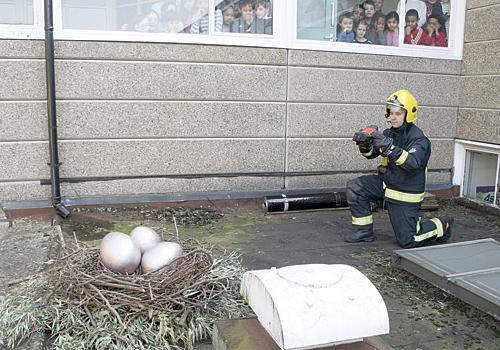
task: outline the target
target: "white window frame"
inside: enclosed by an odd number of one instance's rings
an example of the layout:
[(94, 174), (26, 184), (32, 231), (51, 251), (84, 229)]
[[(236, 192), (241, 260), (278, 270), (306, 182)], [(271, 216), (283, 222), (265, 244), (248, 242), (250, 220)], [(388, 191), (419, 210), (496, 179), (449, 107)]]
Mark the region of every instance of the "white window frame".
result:
[(44, 0), (33, 0), (33, 24), (0, 24), (0, 39), (44, 39)]
[(467, 152), (470, 151), (493, 154), (497, 155), (497, 166), (495, 184), (495, 197), (492, 206), (498, 208), (496, 201), (500, 193), (497, 189), (499, 183), (500, 173), (500, 145), (464, 140), (455, 140), (454, 160), (454, 164), (453, 185), (460, 185), (460, 197), (464, 197), (465, 169)]
[[(62, 29), (62, 0), (53, 0), (54, 14), (54, 36), (56, 40), (122, 41), (127, 42), (163, 42), (168, 43), (221, 45), (284, 48), (323, 51), (359, 53), (398, 56), (461, 60), (463, 55), (464, 28), (466, 7), (465, 1), (451, 1), (451, 8), (449, 44), (448, 48), (403, 44), (400, 37), (400, 47), (323, 41), (296, 39), (297, 29), (296, 23), (297, 15), (296, 1), (286, 0), (274, 0), (273, 19), (273, 35), (228, 33), (214, 33), (212, 16), (209, 35), (187, 34), (179, 34), (143, 33), (128, 31), (105, 31)], [(12, 25), (0, 25), (0, 38), (13, 38), (18, 39), (43, 38), (43, 0), (34, 0), (34, 26)], [(400, 18), (400, 33), (404, 32), (404, 18)], [(209, 0), (209, 5), (211, 9), (215, 8), (215, 0)], [(405, 13), (405, 2), (402, 2), (401, 13)]]

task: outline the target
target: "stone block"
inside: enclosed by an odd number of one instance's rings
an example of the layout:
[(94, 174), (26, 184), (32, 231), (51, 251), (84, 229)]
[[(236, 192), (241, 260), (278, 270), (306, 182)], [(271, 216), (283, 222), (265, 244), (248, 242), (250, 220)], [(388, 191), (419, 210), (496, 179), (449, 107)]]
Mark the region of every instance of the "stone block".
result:
[(482, 109), (496, 109), (500, 107), (500, 97), (497, 92), (498, 88), (500, 85), (500, 75), (495, 75), (493, 76), (481, 76), (463, 77), (461, 81), (460, 97), (460, 101), (459, 103), (460, 107), (470, 107), (468, 108), (476, 107)]
[[(368, 125), (378, 125), (381, 130), (388, 126), (384, 115), (384, 106), (382, 102), (378, 105), (362, 105), (310, 103), (293, 103), (288, 105), (288, 131), (287, 135), (290, 137), (338, 137), (351, 138), (354, 132)], [(423, 129), (427, 136), (432, 137), (445, 137), (452, 138), (455, 136), (457, 112), (457, 108), (421, 107), (418, 113), (418, 119), (416, 124)]]
[(466, 1), (467, 5), (467, 9), (472, 9), (480, 7), (488, 6), (498, 4), (500, 4), (500, 0), (468, 0)]
[(462, 75), (486, 75), (490, 74), (495, 75), (500, 73), (500, 45), (490, 41), (484, 42), (464, 43), (464, 49), (462, 69)]
[(498, 109), (494, 110), (490, 110), (461, 108), (458, 113), (457, 138), (482, 142), (493, 143), (500, 144), (500, 126), (498, 113), (499, 113)]
[(56, 78), (57, 96), (61, 99), (125, 99), (148, 100), (217, 100), (260, 101), (284, 101), (286, 97), (286, 67), (270, 66), (246, 66), (215, 64), (199, 64), (150, 62), (60, 61), (56, 63)]
[(265, 65), (287, 65), (287, 49), (207, 45), (176, 44), (168, 43), (141, 43), (135, 42), (57, 41), (55, 45), (55, 53), (57, 58), (74, 59), (94, 59), (117, 60), (172, 62), (193, 62), (216, 63), (252, 64)]
[[(491, 6), (488, 6), (474, 9), (467, 11), (464, 31), (465, 39), (464, 37), (466, 43), (479, 41), (496, 40), (500, 39), (500, 27), (491, 23), (495, 23), (500, 16), (500, 4), (496, 3)], [(499, 45), (496, 43), (491, 43), (491, 45)]]
[[(289, 84), (288, 95), (290, 101), (307, 102), (349, 103), (378, 104), (384, 101), (391, 93), (404, 87), (412, 91), (420, 105), (430, 105), (455, 107), (458, 103), (459, 76), (414, 73), (369, 71), (326, 68), (305, 68), (289, 67)], [(367, 88), (368, 81), (382, 88)]]
[(36, 58), (43, 59), (45, 54), (44, 49), (44, 41), (40, 40), (8, 40), (2, 39), (0, 42), (0, 58), (20, 58), (24, 59), (29, 58)]
[(110, 140), (88, 141), (64, 141), (60, 143), (60, 152), (62, 164), (61, 171), (61, 177), (90, 177), (189, 174), (254, 172), (272, 172), (283, 171), (284, 141), (279, 139), (182, 139), (172, 140), (153, 139), (149, 140)]
[(47, 164), (49, 161), (49, 149), (48, 142), (42, 141), (35, 141), (31, 142), (0, 142), (0, 164), (2, 164), (2, 171), (0, 174), (0, 180), (18, 180), (22, 181), (31, 180), (45, 179), (50, 177), (50, 168)]
[(0, 100), (16, 100), (45, 99), (46, 97), (45, 62), (41, 59), (34, 60), (0, 60), (0, 71), (2, 74), (0, 77)]
[[(132, 138), (168, 138), (197, 137), (201, 138), (214, 137), (284, 137), (285, 127), (284, 123), (287, 106), (283, 103), (198, 102), (134, 101), (61, 101), (57, 104), (59, 121), (61, 139)], [(0, 112), (2, 108), (0, 103)]]
[(303, 50), (289, 50), (289, 63), (291, 66), (316, 67), (322, 67), (355, 69), (366, 69), (382, 71), (405, 71), (426, 73), (449, 74), (456, 75), (460, 73), (460, 61), (456, 60), (445, 60), (387, 55), (378, 55), (336, 52)]
[(6, 141), (41, 140), (48, 140), (48, 127), (47, 106), (46, 102), (35, 101), (29, 102), (0, 102), (0, 116), (2, 120), (2, 126), (0, 129), (0, 140)]
[[(41, 200), (47, 200), (51, 198), (51, 188), (50, 184), (46, 185), (41, 185), (39, 181), (18, 181), (14, 182), (0, 182), (0, 201), (18, 201)], [(48, 173), (46, 179), (48, 179), (50, 175)]]
[(136, 179), (129, 179), (105, 181), (95, 181), (72, 183), (62, 183), (62, 192), (66, 198), (78, 198), (92, 196), (101, 196), (163, 194), (196, 193), (224, 192), (269, 191), (281, 189), (283, 184), (283, 177), (253, 177), (243, 176), (241, 177), (220, 177), (184, 179), (180, 178), (158, 178)]
[(368, 160), (360, 154), (357, 147), (351, 139), (307, 139), (289, 139), (287, 149), (287, 171), (303, 172), (306, 171), (335, 171), (370, 170), (375, 169), (378, 164), (378, 160)]
[(375, 169), (370, 173), (368, 169), (366, 173), (346, 173), (331, 175), (302, 176), (290, 176), (286, 177), (286, 189), (314, 189), (323, 188), (340, 189), (344, 190), (348, 181), (357, 177), (364, 175), (375, 174)]

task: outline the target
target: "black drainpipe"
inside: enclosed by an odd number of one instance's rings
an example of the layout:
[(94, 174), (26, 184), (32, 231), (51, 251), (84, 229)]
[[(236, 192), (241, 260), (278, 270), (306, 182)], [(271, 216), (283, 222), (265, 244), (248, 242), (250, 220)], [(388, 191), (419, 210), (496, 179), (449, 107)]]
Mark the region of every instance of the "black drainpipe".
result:
[(53, 24), (53, 7), (52, 0), (44, 0), (45, 34), (45, 50), (46, 72), (47, 106), (48, 118), (50, 157), (52, 204), (56, 211), (61, 217), (66, 218), (71, 214), (71, 210), (65, 206), (61, 201), (61, 195), (59, 169), (60, 164), (59, 161), (57, 128), (56, 107), (55, 84), (54, 53)]

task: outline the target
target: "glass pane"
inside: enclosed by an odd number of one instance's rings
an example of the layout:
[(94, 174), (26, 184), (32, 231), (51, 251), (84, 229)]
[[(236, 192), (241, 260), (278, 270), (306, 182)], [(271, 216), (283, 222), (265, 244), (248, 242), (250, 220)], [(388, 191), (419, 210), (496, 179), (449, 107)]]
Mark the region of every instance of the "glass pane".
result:
[(500, 207), (500, 156), (498, 156), (499, 160), (498, 163), (497, 176), (496, 193), (496, 199), (495, 202), (494, 200), (495, 206)]
[(404, 43), (412, 45), (420, 45), (448, 47), (448, 38), (450, 18), (450, 0), (429, 0), (425, 1), (419, 0), (406, 0), (405, 28), (405, 34)]
[[(63, 16), (63, 28), (68, 29), (107, 30), (117, 30), (158, 33), (177, 33), (208, 34), (209, 22), (209, 0), (97, 0), (62, 0)], [(219, 18), (215, 20), (222, 23), (222, 15), (220, 11)]]
[(399, 46), (399, 16), (397, 12), (398, 0), (368, 0), (363, 2), (358, 0), (298, 0), (297, 7), (297, 27), (298, 39), (304, 39), (380, 45)]
[(214, 26), (216, 32), (248, 33), (251, 34), (262, 34), (273, 35), (273, 0), (215, 0), (215, 21)]
[(494, 203), (496, 178), (498, 159), (498, 155), (494, 154), (471, 151), (467, 151), (465, 170), (464, 193), (466, 197), (483, 203), (492, 204)]
[(10, 24), (29, 25), (33, 24), (33, 0), (0, 0), (0, 24)]

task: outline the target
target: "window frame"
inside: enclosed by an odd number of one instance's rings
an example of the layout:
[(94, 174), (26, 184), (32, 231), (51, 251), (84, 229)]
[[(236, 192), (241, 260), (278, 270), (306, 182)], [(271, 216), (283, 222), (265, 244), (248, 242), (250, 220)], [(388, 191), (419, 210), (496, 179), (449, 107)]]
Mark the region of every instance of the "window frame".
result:
[(469, 198), (464, 196), (464, 187), (466, 179), (466, 173), (465, 175), (467, 152), (470, 151), (497, 155), (497, 161), (495, 189), (495, 197), (492, 206), (499, 209), (500, 207), (495, 204), (500, 195), (500, 191), (496, 190), (500, 179), (500, 145), (464, 140), (455, 140), (454, 163), (453, 185), (460, 185), (460, 197)]
[[(445, 48), (403, 44), (401, 37), (399, 47), (350, 43), (297, 39), (297, 3), (289, 0), (274, 0), (273, 19), (273, 35), (229, 33), (215, 33), (213, 27), (213, 16), (210, 17), (209, 35), (166, 33), (145, 33), (129, 31), (108, 31), (62, 29), (62, 0), (53, 0), (54, 13), (54, 38), (58, 40), (142, 42), (241, 46), (279, 48), (283, 48), (303, 50), (340, 52), (427, 58), (461, 60), (463, 56), (463, 50), (466, 6), (465, 1), (452, 1), (450, 23), (449, 47)], [(17, 39), (39, 39), (44, 37), (43, 18), (43, 0), (33, 0), (34, 18), (34, 25), (0, 25), (0, 38)], [(404, 20), (400, 20), (400, 33), (404, 32)], [(215, 0), (209, 0), (210, 9), (215, 8)], [(402, 2), (401, 13), (405, 12), (406, 2)]]
[(33, 0), (33, 24), (0, 24), (0, 39), (44, 39), (44, 0)]

